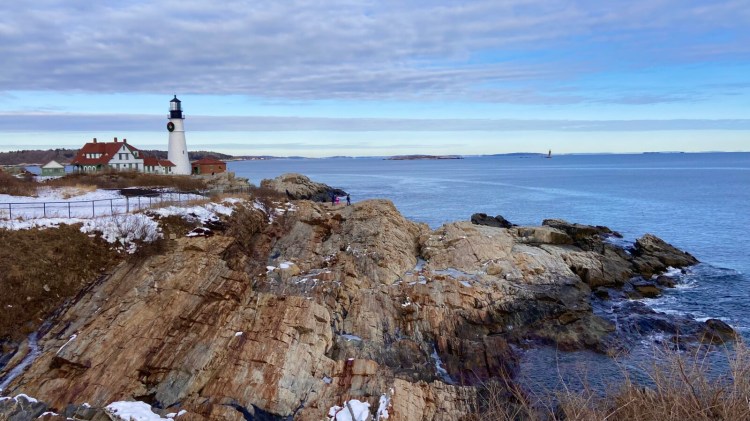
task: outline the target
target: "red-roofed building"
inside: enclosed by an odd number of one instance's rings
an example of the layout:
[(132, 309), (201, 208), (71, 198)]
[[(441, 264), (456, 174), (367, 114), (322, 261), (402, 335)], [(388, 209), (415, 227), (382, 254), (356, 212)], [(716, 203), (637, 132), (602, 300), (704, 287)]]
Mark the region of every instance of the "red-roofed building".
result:
[[(95, 137), (92, 142), (85, 143), (71, 163), (78, 172), (93, 172), (110, 170), (133, 171), (166, 174), (170, 174), (174, 164), (167, 160), (145, 157), (139, 149), (127, 143), (126, 138), (120, 143), (116, 137), (113, 142), (98, 142)], [(148, 165), (145, 164), (148, 159)]]
[(142, 171), (146, 173), (165, 174), (172, 174), (175, 164), (167, 159), (160, 159), (153, 157), (144, 157), (144, 171)]
[(212, 158), (203, 158), (196, 161), (191, 164), (192, 170), (192, 174), (199, 175), (214, 174), (226, 172), (226, 162), (222, 161)]

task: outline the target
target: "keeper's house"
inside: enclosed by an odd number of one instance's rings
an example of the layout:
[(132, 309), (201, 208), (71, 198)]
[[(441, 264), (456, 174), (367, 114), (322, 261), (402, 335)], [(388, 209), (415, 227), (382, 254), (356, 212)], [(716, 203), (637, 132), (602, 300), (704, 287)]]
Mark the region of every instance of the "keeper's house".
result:
[(203, 158), (196, 161), (191, 164), (192, 168), (192, 174), (199, 175), (205, 175), (209, 174), (213, 175), (218, 173), (222, 173), (226, 172), (226, 162), (222, 161), (212, 158)]
[(77, 172), (126, 171), (133, 171), (157, 174), (171, 174), (175, 165), (168, 160), (144, 156), (140, 150), (129, 144), (125, 138), (120, 143), (116, 137), (113, 142), (98, 142), (95, 137), (92, 142), (85, 143), (71, 163)]

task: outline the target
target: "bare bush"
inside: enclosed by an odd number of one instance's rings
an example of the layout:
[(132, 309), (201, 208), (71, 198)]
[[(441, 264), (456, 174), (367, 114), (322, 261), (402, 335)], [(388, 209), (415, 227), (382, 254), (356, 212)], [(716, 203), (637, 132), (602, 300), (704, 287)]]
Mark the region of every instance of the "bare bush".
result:
[(6, 194), (16, 196), (35, 196), (37, 193), (37, 189), (38, 185), (31, 176), (16, 177), (0, 170), (0, 194)]
[(504, 387), (487, 388), (488, 392), (483, 405), (476, 415), (476, 420), (487, 421), (526, 420), (565, 421), (716, 421), (750, 420), (750, 352), (745, 344), (739, 343), (732, 348), (724, 349), (724, 356), (727, 361), (726, 372), (721, 375), (713, 372), (708, 360), (709, 352), (717, 353), (722, 351), (702, 347), (693, 352), (685, 352), (669, 349), (657, 349), (653, 361), (643, 371), (648, 374), (648, 385), (634, 381), (623, 367), (624, 381), (611, 391), (602, 394), (586, 386), (581, 390), (564, 389), (528, 403), (519, 389)]
[(133, 171), (105, 171), (94, 173), (72, 173), (60, 178), (48, 180), (46, 184), (50, 186), (57, 187), (83, 185), (91, 185), (100, 188), (118, 189), (134, 187), (159, 187), (170, 188), (182, 191), (193, 191), (206, 189), (207, 186), (204, 180), (199, 178), (185, 175), (171, 175), (149, 174)]

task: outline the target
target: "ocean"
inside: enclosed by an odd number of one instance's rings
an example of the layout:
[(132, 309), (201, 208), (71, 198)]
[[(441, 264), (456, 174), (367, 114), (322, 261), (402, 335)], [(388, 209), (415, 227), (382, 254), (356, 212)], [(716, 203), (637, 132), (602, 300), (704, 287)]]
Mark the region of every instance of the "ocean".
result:
[[(654, 153), (622, 155), (560, 155), (547, 159), (541, 156), (491, 156), (449, 160), (392, 161), (375, 158), (283, 159), (229, 162), (228, 169), (258, 185), (262, 178), (272, 178), (287, 172), (302, 173), (317, 181), (346, 190), (354, 201), (376, 198), (390, 199), (407, 218), (437, 227), (444, 223), (468, 219), (477, 212), (503, 216), (517, 225), (538, 225), (546, 218), (559, 218), (578, 223), (607, 226), (621, 233), (625, 240), (633, 241), (646, 233), (651, 233), (697, 257), (702, 263), (691, 270), (679, 286), (656, 299), (643, 300), (656, 311), (691, 315), (697, 319), (718, 318), (730, 324), (746, 338), (750, 339), (750, 187), (750, 153)], [(531, 382), (549, 383), (548, 365), (556, 364), (559, 379), (577, 371), (584, 365), (601, 378), (596, 383), (621, 370), (608, 359), (589, 352), (559, 353), (553, 348), (524, 353), (521, 370)], [(630, 361), (648, 359), (646, 346), (641, 352), (634, 350)]]

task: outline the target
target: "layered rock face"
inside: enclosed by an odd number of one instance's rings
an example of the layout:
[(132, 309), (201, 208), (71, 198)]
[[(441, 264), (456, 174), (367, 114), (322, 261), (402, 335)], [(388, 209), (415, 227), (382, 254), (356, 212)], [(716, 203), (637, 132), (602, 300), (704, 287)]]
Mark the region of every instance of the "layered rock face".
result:
[[(517, 355), (512, 344), (551, 343), (562, 349), (606, 350), (615, 325), (592, 312), (592, 288), (625, 286), (634, 276), (649, 276), (667, 267), (694, 264), (695, 260), (652, 236), (643, 237), (631, 253), (605, 241), (605, 229), (551, 221), (540, 227), (499, 228), (457, 221), (434, 230), (405, 219), (388, 200), (373, 200), (342, 207), (297, 200), (290, 211), (272, 218), (250, 208), (237, 212), (225, 234), (172, 240), (166, 253), (123, 263), (60, 316), (40, 343), (44, 352), (4, 393), (25, 393), (43, 400), (57, 411), (86, 402), (100, 408), (119, 400), (141, 400), (164, 412), (189, 411), (178, 419), (199, 420), (272, 419), (321, 420), (331, 407), (355, 398), (377, 407), (381, 394), (390, 399), (388, 420), (458, 420), (474, 412), (478, 405), (477, 385), (494, 378), (513, 378)], [(281, 183), (275, 188), (295, 194), (308, 194)]]

